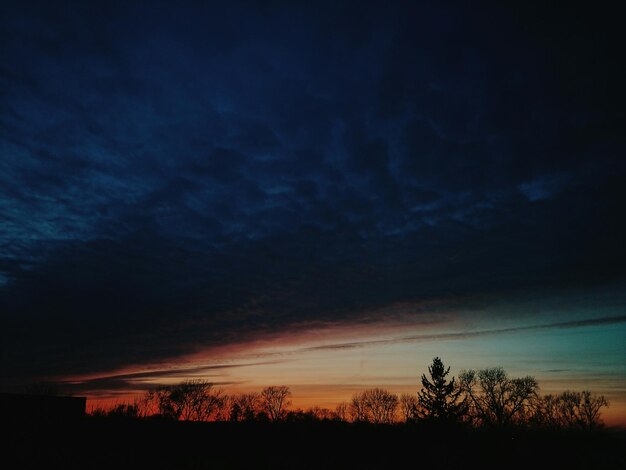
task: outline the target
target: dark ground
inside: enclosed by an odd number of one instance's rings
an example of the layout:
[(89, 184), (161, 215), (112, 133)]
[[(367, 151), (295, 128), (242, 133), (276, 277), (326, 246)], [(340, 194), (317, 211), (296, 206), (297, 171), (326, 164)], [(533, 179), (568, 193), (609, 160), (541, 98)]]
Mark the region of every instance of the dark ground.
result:
[(23, 425), (9, 429), (2, 446), (5, 459), (17, 459), (9, 468), (117, 469), (121, 468), (216, 469), (243, 468), (247, 469), (398, 468), (484, 468), (626, 469), (626, 431), (608, 430), (591, 433), (544, 432), (540, 431), (475, 431), (464, 429), (444, 429), (425, 426), (376, 426), (321, 422), (305, 423), (196, 423), (87, 419), (70, 425)]

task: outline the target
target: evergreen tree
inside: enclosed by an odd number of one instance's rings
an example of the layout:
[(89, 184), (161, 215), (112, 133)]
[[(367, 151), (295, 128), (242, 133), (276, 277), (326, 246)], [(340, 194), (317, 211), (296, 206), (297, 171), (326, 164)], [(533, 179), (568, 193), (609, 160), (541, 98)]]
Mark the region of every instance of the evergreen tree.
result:
[(434, 357), (432, 365), (427, 368), (431, 379), (429, 380), (424, 373), (421, 378), (422, 388), (418, 394), (418, 415), (422, 418), (432, 420), (438, 420), (455, 421), (459, 419), (465, 410), (465, 403), (460, 399), (461, 391), (455, 382), (454, 376), (449, 382), (446, 378), (450, 372), (450, 367), (446, 368), (439, 357)]

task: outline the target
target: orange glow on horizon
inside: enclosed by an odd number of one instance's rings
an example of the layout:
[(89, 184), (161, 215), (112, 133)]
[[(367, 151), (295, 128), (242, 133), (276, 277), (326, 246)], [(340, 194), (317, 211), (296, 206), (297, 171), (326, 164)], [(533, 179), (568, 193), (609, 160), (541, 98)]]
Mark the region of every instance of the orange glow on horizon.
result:
[[(107, 374), (94, 374), (68, 379), (74, 383), (122, 375), (128, 383), (128, 388), (87, 393), (89, 404), (108, 406), (131, 401), (147, 387), (177, 383), (185, 379), (206, 378), (228, 393), (259, 391), (267, 385), (288, 385), (292, 392), (292, 407), (305, 409), (315, 406), (332, 409), (339, 403), (349, 400), (354, 393), (364, 389), (379, 386), (396, 393), (415, 393), (420, 389), (419, 378), (435, 355), (442, 357), (455, 376), (462, 369), (503, 366), (511, 376), (533, 375), (538, 379), (543, 393), (556, 393), (566, 390), (588, 390), (606, 396), (611, 405), (603, 411), (603, 418), (607, 425), (626, 426), (626, 387), (619, 377), (615, 378), (609, 370), (591, 369), (579, 359), (580, 355), (574, 348), (607, 347), (593, 341), (596, 335), (612, 327), (594, 326), (565, 329), (528, 329), (513, 333), (505, 322), (499, 325), (504, 333), (483, 333), (485, 326), (478, 317), (465, 322), (453, 317), (447, 321), (434, 321), (430, 318), (405, 316), (404, 320), (393, 323), (370, 321), (354, 325), (339, 324), (302, 328), (298, 332), (278, 333), (251, 341), (214, 348), (197, 348), (195, 352), (170, 363), (153, 364), (150, 368), (126, 368)], [(581, 334), (586, 338), (585, 342), (580, 341)], [(578, 342), (570, 341), (572, 334)]]

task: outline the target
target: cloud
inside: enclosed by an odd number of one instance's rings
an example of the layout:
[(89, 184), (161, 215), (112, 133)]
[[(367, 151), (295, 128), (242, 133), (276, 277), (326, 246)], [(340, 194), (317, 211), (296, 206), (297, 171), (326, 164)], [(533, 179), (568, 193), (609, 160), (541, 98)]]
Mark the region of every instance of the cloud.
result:
[(59, 386), (74, 393), (107, 394), (113, 391), (146, 390), (159, 386), (169, 379), (185, 380), (194, 377), (210, 378), (211, 382), (216, 386), (232, 385), (239, 382), (225, 380), (225, 371), (235, 368), (256, 366), (276, 363), (276, 361), (267, 362), (241, 363), (217, 364), (180, 368), (158, 369), (146, 371), (100, 376), (96, 378), (84, 379), (72, 379), (59, 382)]
[[(316, 321), (321, 323), (360, 321), (362, 313), (397, 303), (439, 298), (453, 299), (577, 288), (586, 289), (623, 279), (625, 225), (619, 216), (625, 195), (621, 113), (622, 81), (602, 65), (611, 54), (610, 28), (598, 39), (592, 28), (599, 18), (555, 16), (548, 31), (537, 22), (521, 27), (516, 18), (532, 13), (497, 6), (489, 23), (475, 10), (403, 3), (385, 10), (347, 3), (333, 8), (220, 3), (184, 7), (114, 2), (91, 7), (72, 1), (69, 9), (11, 4), (1, 20), (3, 51), (0, 132), (0, 311), (3, 375), (12, 379), (110, 370), (131, 364), (146, 364)], [(590, 28), (573, 35), (582, 20)]]
[(559, 193), (568, 182), (566, 177), (561, 176), (563, 175), (556, 175), (551, 177), (546, 176), (519, 184), (519, 190), (532, 202), (538, 201), (550, 198)]
[[(348, 342), (328, 344), (296, 349), (289, 351), (262, 353), (255, 355), (255, 357), (265, 357), (280, 356), (319, 351), (338, 351), (396, 344), (456, 340), (460, 340), (492, 336), (548, 330), (579, 328), (589, 326), (612, 325), (626, 322), (626, 316), (616, 316), (612, 317), (596, 318), (581, 320), (506, 328), (456, 332), (414, 335), (387, 339)], [(567, 370), (549, 370), (545, 372), (562, 372)]]

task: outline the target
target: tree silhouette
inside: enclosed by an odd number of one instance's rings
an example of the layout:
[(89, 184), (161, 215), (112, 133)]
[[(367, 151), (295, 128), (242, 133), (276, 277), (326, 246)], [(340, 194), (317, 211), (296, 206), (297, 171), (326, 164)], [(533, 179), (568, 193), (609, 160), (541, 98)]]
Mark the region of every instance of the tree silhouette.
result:
[(599, 415), (600, 409), (604, 406), (608, 406), (608, 403), (603, 396), (594, 396), (588, 391), (578, 392), (566, 391), (557, 397), (558, 419), (562, 427), (573, 428), (577, 428), (592, 429), (600, 424)]
[(430, 420), (440, 420), (453, 421), (459, 419), (465, 409), (465, 404), (461, 398), (461, 389), (457, 386), (454, 376), (449, 382), (446, 378), (450, 371), (450, 367), (446, 368), (439, 357), (434, 357), (432, 364), (428, 369), (430, 380), (424, 373), (421, 378), (422, 388), (418, 394), (418, 406), (416, 410), (419, 417)]
[(565, 425), (561, 411), (561, 395), (548, 394), (540, 397), (536, 402), (533, 415), (530, 418), (530, 423), (536, 426), (547, 428), (557, 429)]
[(542, 427), (556, 429), (560, 428), (575, 429), (585, 429), (590, 430), (602, 426), (602, 422), (600, 418), (600, 412), (602, 408), (609, 405), (608, 401), (602, 396), (595, 395), (588, 391), (577, 392), (573, 391), (566, 391), (558, 395), (550, 394), (543, 396), (538, 399), (534, 412), (530, 420), (531, 424)]
[(247, 393), (230, 396), (230, 410), (229, 419), (232, 421), (250, 421), (255, 420), (261, 408), (261, 395), (255, 392), (253, 393)]
[(348, 421), (349, 415), (349, 404), (345, 402), (341, 402), (336, 406), (335, 411), (335, 415), (337, 420), (342, 421)]
[(590, 430), (600, 425), (601, 424), (600, 417), (600, 412), (601, 408), (609, 405), (608, 401), (606, 400), (604, 396), (593, 396), (590, 391), (583, 391), (580, 394), (579, 416), (580, 415), (583, 427), (584, 427)]
[(291, 394), (288, 386), (270, 386), (262, 390), (261, 394), (261, 398), (263, 409), (271, 421), (278, 421), (284, 418), (286, 412), (285, 408), (292, 403), (287, 399)]
[(354, 395), (351, 404), (351, 410), (353, 421), (360, 422), (369, 422), (377, 424), (388, 423), (394, 423), (396, 412), (398, 405), (398, 400), (397, 396), (381, 388), (373, 388)]
[(531, 415), (538, 399), (538, 384), (534, 377), (529, 376), (521, 378), (510, 379), (502, 367), (481, 369), (477, 372), (473, 370), (463, 371), (460, 376), (461, 388), (470, 407), (472, 416), (478, 422), (486, 425), (501, 426), (523, 421)]
[(175, 385), (159, 387), (155, 390), (149, 391), (144, 400), (146, 407), (153, 406), (157, 408), (160, 415), (176, 420), (191, 421), (207, 421), (215, 417), (222, 409), (225, 403), (225, 398), (220, 390), (214, 390), (211, 382), (200, 380), (187, 380)]
[(398, 399), (396, 395), (391, 393), (386, 390), (377, 388), (366, 390), (363, 394), (363, 398), (367, 412), (370, 417), (372, 422), (377, 424), (384, 423), (393, 423), (395, 419), (395, 415), (398, 404)]
[(143, 396), (130, 403), (122, 403), (110, 408), (92, 408), (90, 415), (102, 418), (116, 418), (139, 419), (155, 415), (181, 421), (273, 421), (286, 420), (300, 423), (331, 420), (390, 424), (396, 422), (398, 408), (404, 421), (409, 422), (420, 419), (450, 422), (461, 419), (476, 426), (492, 426), (521, 425), (552, 429), (593, 429), (602, 426), (601, 409), (609, 405), (604, 396), (595, 395), (588, 391), (567, 391), (560, 394), (539, 395), (537, 382), (532, 376), (510, 379), (502, 367), (479, 370), (462, 371), (457, 381), (454, 377), (448, 380), (450, 368), (445, 366), (439, 357), (435, 357), (426, 374), (421, 375), (422, 387), (417, 395), (403, 394), (399, 397), (382, 388), (373, 388), (354, 394), (350, 402), (341, 402), (334, 411), (315, 406), (306, 410), (295, 410), (288, 413), (290, 390), (285, 386), (270, 386), (257, 393), (249, 393), (227, 396), (206, 380), (187, 380), (175, 385), (162, 386), (148, 390)]
[(140, 417), (140, 412), (139, 408), (137, 404), (129, 403), (121, 403), (106, 411), (102, 415), (109, 418), (122, 419), (136, 419)]
[(415, 421), (418, 417), (418, 408), (419, 404), (418, 399), (416, 395), (412, 394), (403, 393), (399, 399), (400, 409), (405, 422), (411, 422)]
[(367, 415), (364, 402), (362, 399), (362, 394), (357, 392), (352, 398), (349, 407), (349, 411), (350, 417), (352, 422), (367, 422)]

